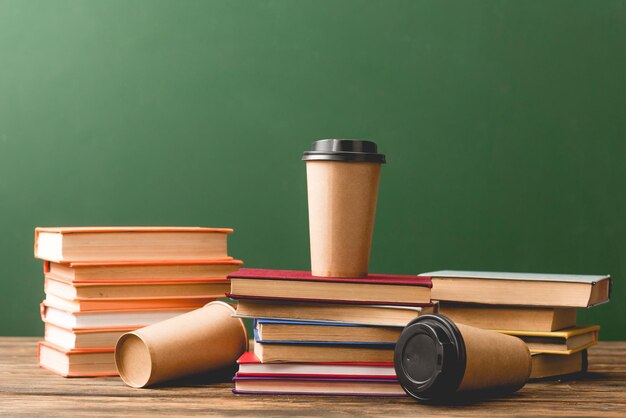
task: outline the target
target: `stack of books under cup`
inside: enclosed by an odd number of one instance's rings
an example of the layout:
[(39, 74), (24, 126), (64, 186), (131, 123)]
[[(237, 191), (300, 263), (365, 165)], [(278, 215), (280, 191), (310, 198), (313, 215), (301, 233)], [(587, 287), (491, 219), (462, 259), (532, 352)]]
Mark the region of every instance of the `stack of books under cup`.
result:
[(611, 282), (609, 275), (581, 275), (448, 271), (437, 271), (419, 275), (424, 278), (432, 280), (432, 299), (438, 302), (439, 312), (458, 323), (489, 329), (521, 338), (528, 346), (532, 356), (532, 366), (531, 379), (559, 377), (584, 372), (587, 367), (587, 348), (598, 342), (599, 325), (585, 326), (577, 325), (576, 310), (608, 302), (610, 294)]
[(42, 318), (45, 324), (45, 340), (39, 343), (39, 365), (65, 377), (118, 375), (114, 359), (114, 350), (117, 340), (122, 334), (198, 308), (224, 295), (231, 288), (226, 276), (237, 270), (242, 262), (227, 256), (227, 235), (233, 230), (227, 229), (188, 227), (83, 227), (79, 228), (37, 228), (35, 232), (35, 257), (44, 259), (45, 299), (41, 305)]
[(244, 354), (238, 361), (240, 368), (235, 377), (235, 393), (312, 394), (337, 395), (399, 396), (406, 395), (396, 379), (393, 363), (394, 347), (403, 327), (421, 312), (432, 311), (430, 300), (431, 279), (407, 276), (372, 274), (365, 278), (343, 278), (313, 277), (309, 272), (280, 270), (242, 269), (230, 275), (231, 289), (229, 297), (238, 301), (237, 316), (254, 319), (254, 350)]

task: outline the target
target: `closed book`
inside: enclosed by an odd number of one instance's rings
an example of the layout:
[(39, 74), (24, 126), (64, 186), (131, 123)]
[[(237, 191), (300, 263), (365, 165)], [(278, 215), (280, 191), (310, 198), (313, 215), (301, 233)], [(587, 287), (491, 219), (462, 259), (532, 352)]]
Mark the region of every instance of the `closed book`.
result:
[(188, 297), (192, 296), (196, 297), (217, 298), (224, 297), (225, 293), (229, 291), (230, 287), (229, 281), (225, 279), (202, 282), (162, 282), (142, 281), (138, 283), (121, 283), (117, 282), (95, 283), (72, 283), (46, 275), (44, 289), (46, 294), (53, 295), (65, 299), (89, 299), (141, 298)]
[(225, 279), (227, 275), (237, 270), (244, 263), (229, 257), (224, 259), (194, 260), (162, 260), (140, 261), (78, 262), (57, 263), (48, 261), (44, 261), (44, 275), (72, 283), (84, 283), (121, 282), (138, 283), (143, 281), (156, 282), (160, 281), (169, 282), (205, 282), (215, 280), (221, 281)]
[(300, 363), (262, 363), (253, 352), (246, 352), (239, 358), (237, 362), (239, 366), (238, 376), (255, 377), (316, 377), (339, 378), (363, 378), (386, 379), (396, 379), (396, 373), (392, 362), (332, 362)]
[(534, 354), (531, 356), (532, 360), (532, 367), (530, 379), (542, 379), (555, 378), (582, 373), (586, 372), (588, 364), (587, 359), (587, 350), (583, 350), (570, 355), (548, 354)]
[(178, 260), (223, 259), (227, 257), (227, 236), (233, 229), (221, 228), (181, 227), (37, 227), (35, 231), (34, 257), (56, 262), (135, 261), (152, 260)]
[(40, 305), (41, 311), (41, 316), (43, 321), (57, 326), (62, 328), (74, 330), (129, 327), (130, 328), (138, 328), (153, 324), (193, 310), (192, 308), (161, 309), (151, 310), (121, 310), (111, 311), (77, 312), (67, 311), (44, 302)]
[(446, 270), (420, 274), (420, 277), (433, 279), (432, 299), (439, 301), (470, 302), (475, 303), (555, 307), (587, 307), (608, 302), (610, 294), (611, 280), (609, 275), (580, 275), (497, 272), (457, 271)]
[(576, 308), (527, 307), (500, 305), (492, 305), (444, 302), (439, 302), (438, 307), (440, 313), (459, 323), (476, 327), (490, 329), (500, 329), (534, 331), (553, 331), (571, 327), (576, 325)]
[(67, 350), (44, 341), (39, 343), (38, 348), (38, 360), (41, 367), (60, 375), (64, 377), (87, 377), (116, 376), (118, 373), (115, 364), (113, 348), (104, 350)]
[(387, 327), (367, 326), (358, 324), (305, 321), (273, 320), (268, 319), (260, 319), (255, 322), (259, 340), (266, 342), (278, 341), (311, 342), (324, 344), (341, 343), (364, 343), (395, 344), (399, 337), (402, 329), (398, 327)]
[(376, 325), (394, 327), (403, 327), (420, 314), (434, 311), (432, 307), (418, 307), (338, 304), (320, 303), (279, 302), (266, 300), (246, 299), (240, 299), (237, 305), (236, 315), (240, 317), (274, 319), (287, 319), (348, 323), (367, 325)]
[(254, 332), (254, 341), (264, 344), (298, 345), (319, 346), (349, 346), (360, 347), (383, 348), (393, 349), (395, 346), (395, 342), (358, 341), (339, 341), (341, 342), (320, 340), (308, 341), (303, 341), (290, 339), (280, 340), (263, 340), (259, 335), (259, 330), (255, 327)]
[(127, 332), (133, 331), (138, 328), (132, 327), (106, 328), (94, 329), (83, 329), (76, 330), (68, 329), (49, 323), (45, 323), (44, 339), (48, 342), (69, 351), (72, 350), (98, 350), (114, 348), (120, 336)]
[(250, 377), (234, 376), (235, 388), (233, 392), (237, 394), (256, 394), (307, 395), (360, 396), (407, 396), (397, 380), (381, 379), (353, 379), (337, 378), (333, 379), (323, 378), (286, 378), (264, 377)]
[(393, 362), (394, 348), (389, 348), (365, 346), (316, 345), (282, 344), (266, 344), (254, 342), (254, 353), (262, 363), (283, 362), (295, 362), (299, 363), (306, 362)]
[(181, 297), (159, 298), (79, 298), (71, 300), (66, 299), (50, 294), (46, 294), (45, 304), (71, 312), (109, 311), (126, 310), (147, 310), (170, 309), (197, 309), (214, 300), (214, 297), (197, 296)]
[(577, 326), (559, 331), (548, 332), (528, 331), (506, 330), (495, 330), (501, 333), (518, 337), (526, 343), (531, 353), (540, 353), (564, 355), (569, 355), (597, 344), (598, 338), (599, 326)]
[(230, 275), (231, 283), (231, 297), (235, 299), (251, 298), (260, 299), (342, 303), (353, 303), (373, 305), (404, 305), (413, 306), (430, 305), (430, 279), (413, 276), (378, 274), (371, 274), (363, 278), (355, 278), (317, 277), (306, 271), (251, 269), (243, 268)]

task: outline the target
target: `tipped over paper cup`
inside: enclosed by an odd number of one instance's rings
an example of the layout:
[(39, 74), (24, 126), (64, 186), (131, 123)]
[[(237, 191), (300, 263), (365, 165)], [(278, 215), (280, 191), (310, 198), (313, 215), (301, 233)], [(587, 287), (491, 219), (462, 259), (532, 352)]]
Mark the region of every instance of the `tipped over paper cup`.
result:
[(462, 398), (496, 396), (517, 391), (526, 384), (531, 371), (531, 359), (528, 347), (518, 338), (490, 331), (455, 323), (443, 315), (435, 314), (427, 314), (419, 317), (408, 324), (403, 331), (396, 345), (394, 356), (394, 365), (399, 382), (407, 393), (418, 400), (440, 402), (453, 402)]
[(385, 160), (385, 156), (378, 153), (376, 143), (369, 141), (334, 139), (326, 139), (314, 142), (310, 151), (305, 151), (302, 159), (306, 161), (311, 260), (311, 271), (314, 276), (339, 277), (365, 277), (368, 271), (381, 167)]
[(131, 387), (142, 388), (166, 381), (222, 368), (234, 364), (239, 356), (247, 350), (248, 341), (245, 326), (241, 319), (232, 317), (235, 308), (223, 302), (214, 301), (197, 310), (122, 335), (118, 341), (115, 351), (116, 366), (123, 381)]

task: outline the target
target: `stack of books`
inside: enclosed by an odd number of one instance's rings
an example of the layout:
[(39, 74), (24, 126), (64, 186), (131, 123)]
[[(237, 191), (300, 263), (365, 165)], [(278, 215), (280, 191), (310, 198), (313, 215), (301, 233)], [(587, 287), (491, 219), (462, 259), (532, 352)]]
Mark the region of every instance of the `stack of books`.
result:
[(599, 326), (579, 326), (576, 321), (576, 310), (608, 302), (610, 294), (611, 283), (610, 276), (483, 272), (457, 271), (437, 271), (419, 275), (424, 278), (432, 280), (432, 299), (438, 302), (439, 312), (456, 322), (500, 332), (518, 337), (526, 342), (532, 355), (532, 369), (531, 378), (550, 378), (585, 372), (587, 367), (587, 348), (597, 343)]
[(414, 276), (382, 275), (372, 274), (365, 278), (341, 278), (313, 277), (309, 272), (278, 270), (242, 269), (230, 275), (231, 289), (229, 297), (238, 301), (237, 316), (254, 319), (254, 350), (244, 354), (238, 361), (240, 368), (235, 377), (235, 393), (314, 394), (337, 395), (400, 396), (406, 395), (397, 381), (393, 365), (393, 350), (403, 327), (421, 312), (432, 311), (430, 300), (431, 279)]
[(160, 228), (138, 227), (98, 227), (94, 228), (37, 228), (35, 232), (35, 257), (44, 259), (45, 299), (41, 305), (42, 318), (45, 324), (45, 340), (39, 343), (39, 366), (66, 377), (118, 375), (114, 359), (114, 350), (117, 340), (122, 334), (198, 308), (224, 295), (230, 288), (227, 275), (237, 270), (242, 262), (227, 255), (227, 235), (233, 230), (195, 227), (167, 227)]

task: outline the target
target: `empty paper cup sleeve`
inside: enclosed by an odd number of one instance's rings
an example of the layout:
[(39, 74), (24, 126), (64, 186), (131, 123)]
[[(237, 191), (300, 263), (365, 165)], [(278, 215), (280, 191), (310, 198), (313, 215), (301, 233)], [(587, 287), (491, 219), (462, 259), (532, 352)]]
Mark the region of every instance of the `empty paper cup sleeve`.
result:
[(197, 310), (122, 335), (118, 341), (115, 351), (116, 366), (123, 381), (131, 387), (140, 388), (170, 380), (218, 369), (234, 364), (239, 356), (247, 350), (248, 340), (245, 326), (241, 319), (232, 317), (235, 311), (231, 305), (218, 301), (214, 301)]

